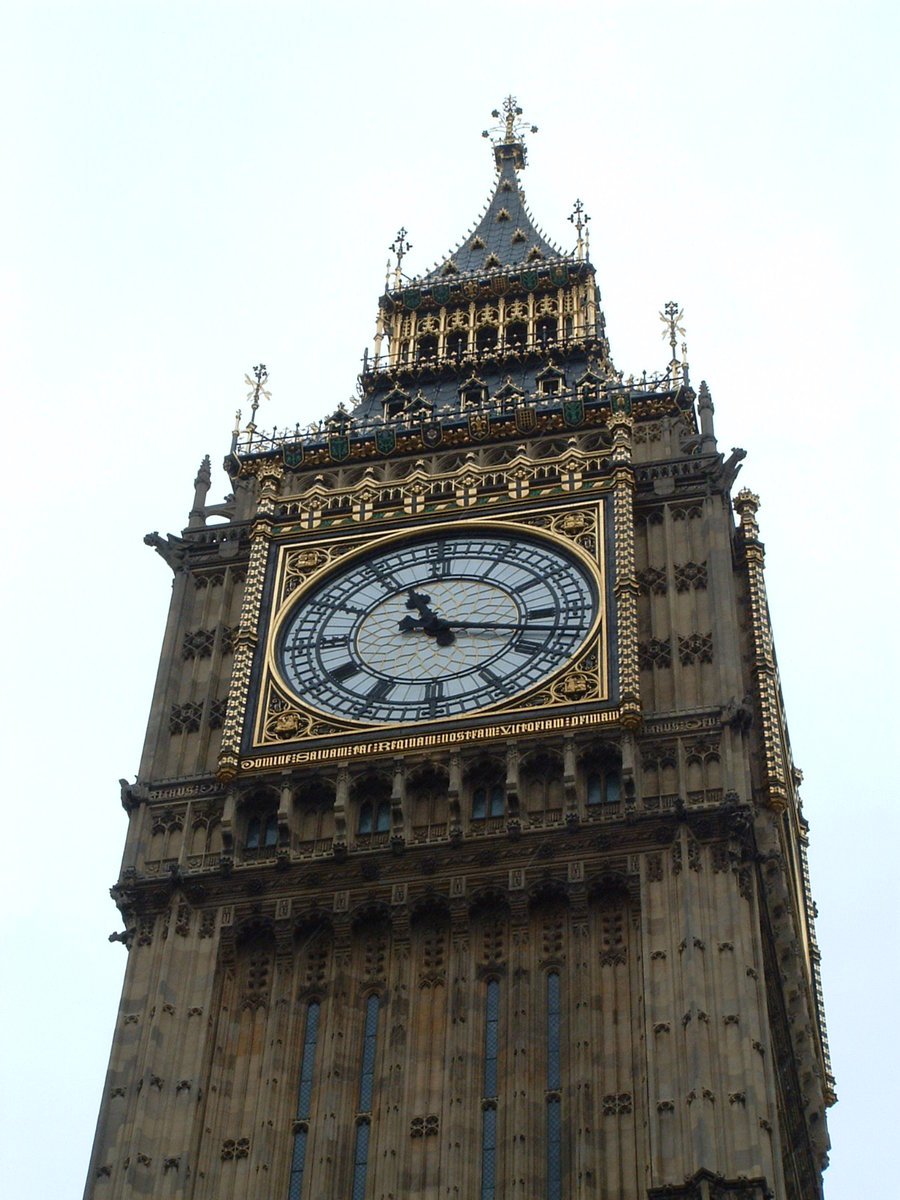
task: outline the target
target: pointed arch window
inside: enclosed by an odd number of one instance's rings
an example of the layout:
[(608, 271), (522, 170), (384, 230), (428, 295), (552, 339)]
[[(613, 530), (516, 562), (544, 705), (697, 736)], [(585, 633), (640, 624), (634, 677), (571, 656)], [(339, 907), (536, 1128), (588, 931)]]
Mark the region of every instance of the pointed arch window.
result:
[(256, 851), (275, 848), (278, 843), (278, 827), (277, 814), (274, 810), (267, 813), (255, 813), (248, 819), (245, 845), (245, 849), (249, 851)]
[(546, 985), (547, 1019), (547, 1066), (546, 1089), (547, 1200), (562, 1200), (562, 1132), (561, 1109), (561, 1028), (562, 1020), (560, 975), (556, 970), (547, 974)]
[(620, 781), (620, 774), (617, 768), (613, 767), (604, 768), (594, 765), (588, 769), (586, 785), (586, 798), (588, 807), (593, 808), (618, 802), (621, 794)]
[(472, 820), (482, 820), (491, 817), (500, 817), (504, 815), (505, 805), (505, 792), (503, 786), (498, 782), (481, 784), (474, 788), (472, 796)]
[(373, 1101), (380, 997), (376, 994), (369, 996), (366, 1002), (364, 1032), (360, 1071), (359, 1094), (353, 1168), (352, 1200), (364, 1200), (366, 1183)]
[(300, 1200), (307, 1148), (316, 1050), (320, 1017), (320, 1003), (312, 1000), (307, 1009), (305, 1032), (302, 1054), (296, 1113), (294, 1125), (294, 1141), (288, 1195), (288, 1200)]
[(360, 806), (357, 832), (361, 835), (389, 832), (391, 823), (390, 801), (386, 800), (375, 802), (367, 800)]
[(485, 1008), (484, 1065), (482, 1109), (482, 1171), (481, 1200), (495, 1200), (496, 1192), (497, 1108), (499, 1084), (498, 1067), (500, 1036), (500, 983), (498, 979), (489, 979), (486, 986)]

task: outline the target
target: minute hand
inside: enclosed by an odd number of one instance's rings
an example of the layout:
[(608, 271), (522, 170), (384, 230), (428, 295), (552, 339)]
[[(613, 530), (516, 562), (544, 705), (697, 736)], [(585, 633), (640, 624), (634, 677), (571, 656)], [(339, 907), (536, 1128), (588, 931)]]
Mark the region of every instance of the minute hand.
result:
[(527, 623), (478, 622), (474, 621), (456, 620), (447, 618), (446, 623), (454, 628), (498, 629), (503, 630), (526, 630), (540, 632), (552, 632), (558, 630), (558, 626), (535, 625)]

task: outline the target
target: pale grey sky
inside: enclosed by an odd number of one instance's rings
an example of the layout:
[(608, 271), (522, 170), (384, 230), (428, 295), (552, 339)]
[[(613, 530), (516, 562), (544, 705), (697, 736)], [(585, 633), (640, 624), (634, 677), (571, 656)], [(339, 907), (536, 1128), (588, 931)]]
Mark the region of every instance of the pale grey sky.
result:
[[(897, 448), (898, 6), (885, 2), (539, 2), (348, 3), (20, 2), (5, 5), (0, 62), (1, 377), (4, 383), (7, 586), (4, 590), (6, 861), (3, 874), (3, 1190), (19, 1199), (81, 1196), (126, 952), (105, 939), (120, 923), (106, 890), (116, 877), (125, 828), (116, 779), (135, 774), (170, 590), (167, 570), (141, 536), (184, 526), (201, 455), (222, 462), (246, 370), (262, 358), (271, 372), (266, 424), (314, 420), (351, 395), (363, 347), (370, 342), (388, 246), (401, 223), (410, 231), (409, 270), (425, 271), (473, 222), (492, 186), (492, 155), (479, 133), (508, 91), (537, 126), (523, 183), (536, 219), (555, 242), (572, 243), (567, 217), (577, 196), (585, 202), (615, 361), (627, 373), (662, 368), (668, 356), (657, 314), (669, 298), (684, 305), (693, 380), (710, 382), (721, 447), (749, 450), (740, 481), (760, 493), (770, 598), (796, 761), (803, 768), (829, 1025), (840, 1103), (832, 1112), (827, 1200), (849, 1200), (884, 1189), (894, 1163), (897, 995), (897, 791), (889, 747), (897, 745), (889, 686), (897, 671), (897, 556), (890, 454)], [(212, 497), (228, 489), (217, 470)]]

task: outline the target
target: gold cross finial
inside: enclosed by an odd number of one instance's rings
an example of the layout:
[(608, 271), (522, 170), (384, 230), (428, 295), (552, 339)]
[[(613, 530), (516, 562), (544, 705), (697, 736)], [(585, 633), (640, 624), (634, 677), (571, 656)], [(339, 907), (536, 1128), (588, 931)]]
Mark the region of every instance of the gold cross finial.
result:
[[(664, 304), (664, 310), (658, 315), (665, 327), (662, 336), (669, 341), (672, 354), (669, 366), (674, 377), (681, 374), (682, 366), (677, 357), (677, 345), (679, 336), (685, 338), (685, 330), (682, 324), (684, 314), (677, 302), (671, 301)], [(686, 358), (686, 344), (682, 344), (683, 354)]]
[(573, 212), (568, 219), (575, 226), (577, 233), (577, 244), (576, 253), (579, 260), (588, 257), (588, 232), (587, 227), (591, 218), (586, 212), (581, 200), (577, 199), (574, 205)]
[(390, 249), (396, 256), (395, 278), (395, 287), (399, 287), (401, 282), (401, 271), (403, 258), (412, 249), (412, 245), (407, 238), (407, 231), (405, 227), (401, 227), (397, 234), (393, 243), (391, 244)]
[(491, 117), (503, 123), (481, 132), (483, 137), (492, 139), (497, 166), (500, 167), (504, 159), (512, 159), (517, 170), (525, 166), (525, 152), (524, 133), (529, 132), (534, 133), (538, 132), (538, 127), (519, 120), (523, 112), (514, 96), (509, 95), (504, 99), (502, 112), (498, 109), (492, 110)]

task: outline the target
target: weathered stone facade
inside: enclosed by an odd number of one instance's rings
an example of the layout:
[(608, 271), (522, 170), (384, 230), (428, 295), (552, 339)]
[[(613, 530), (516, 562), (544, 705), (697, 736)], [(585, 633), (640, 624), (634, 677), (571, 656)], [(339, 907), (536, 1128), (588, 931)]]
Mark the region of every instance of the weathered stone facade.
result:
[[(828, 1146), (824, 1110), (832, 1098), (805, 858), (806, 838), (772, 646), (754, 495), (730, 495), (738, 463), (717, 453), (708, 389), (694, 393), (681, 363), (657, 381), (623, 381), (608, 359), (592, 268), (584, 256), (505, 261), (500, 243), (488, 245), (500, 265), (467, 272), (469, 303), (500, 293), (527, 344), (477, 342), (474, 316), (465, 361), (443, 341), (457, 307), (444, 276), (413, 299), (399, 286), (381, 302), (394, 350), (364, 373), (360, 409), (301, 439), (236, 436), (229, 462), (235, 496), (208, 507), (209, 463), (200, 468), (189, 526), (180, 537), (148, 538), (174, 570), (174, 592), (138, 783), (121, 789), (130, 824), (116, 898), (124, 916), (128, 966), (86, 1196), (324, 1200), (332, 1197), (707, 1198), (818, 1198)], [(483, 522), (542, 532), (593, 558), (605, 605), (598, 643), (540, 687), (478, 716), (380, 728), (315, 718), (278, 680), (276, 629), (297, 585), (378, 539)], [(366, 425), (381, 395), (387, 419), (399, 392), (426, 400), (436, 380), (467, 380), (527, 367), (535, 387), (501, 403), (488, 386), (475, 409), (398, 411), (395, 424)], [(510, 124), (498, 143), (497, 215), (525, 153)], [(539, 336), (537, 322), (548, 296), (557, 304), (557, 336)], [(423, 327), (430, 358), (415, 358), (416, 323)], [(548, 365), (560, 386), (541, 390)]]

